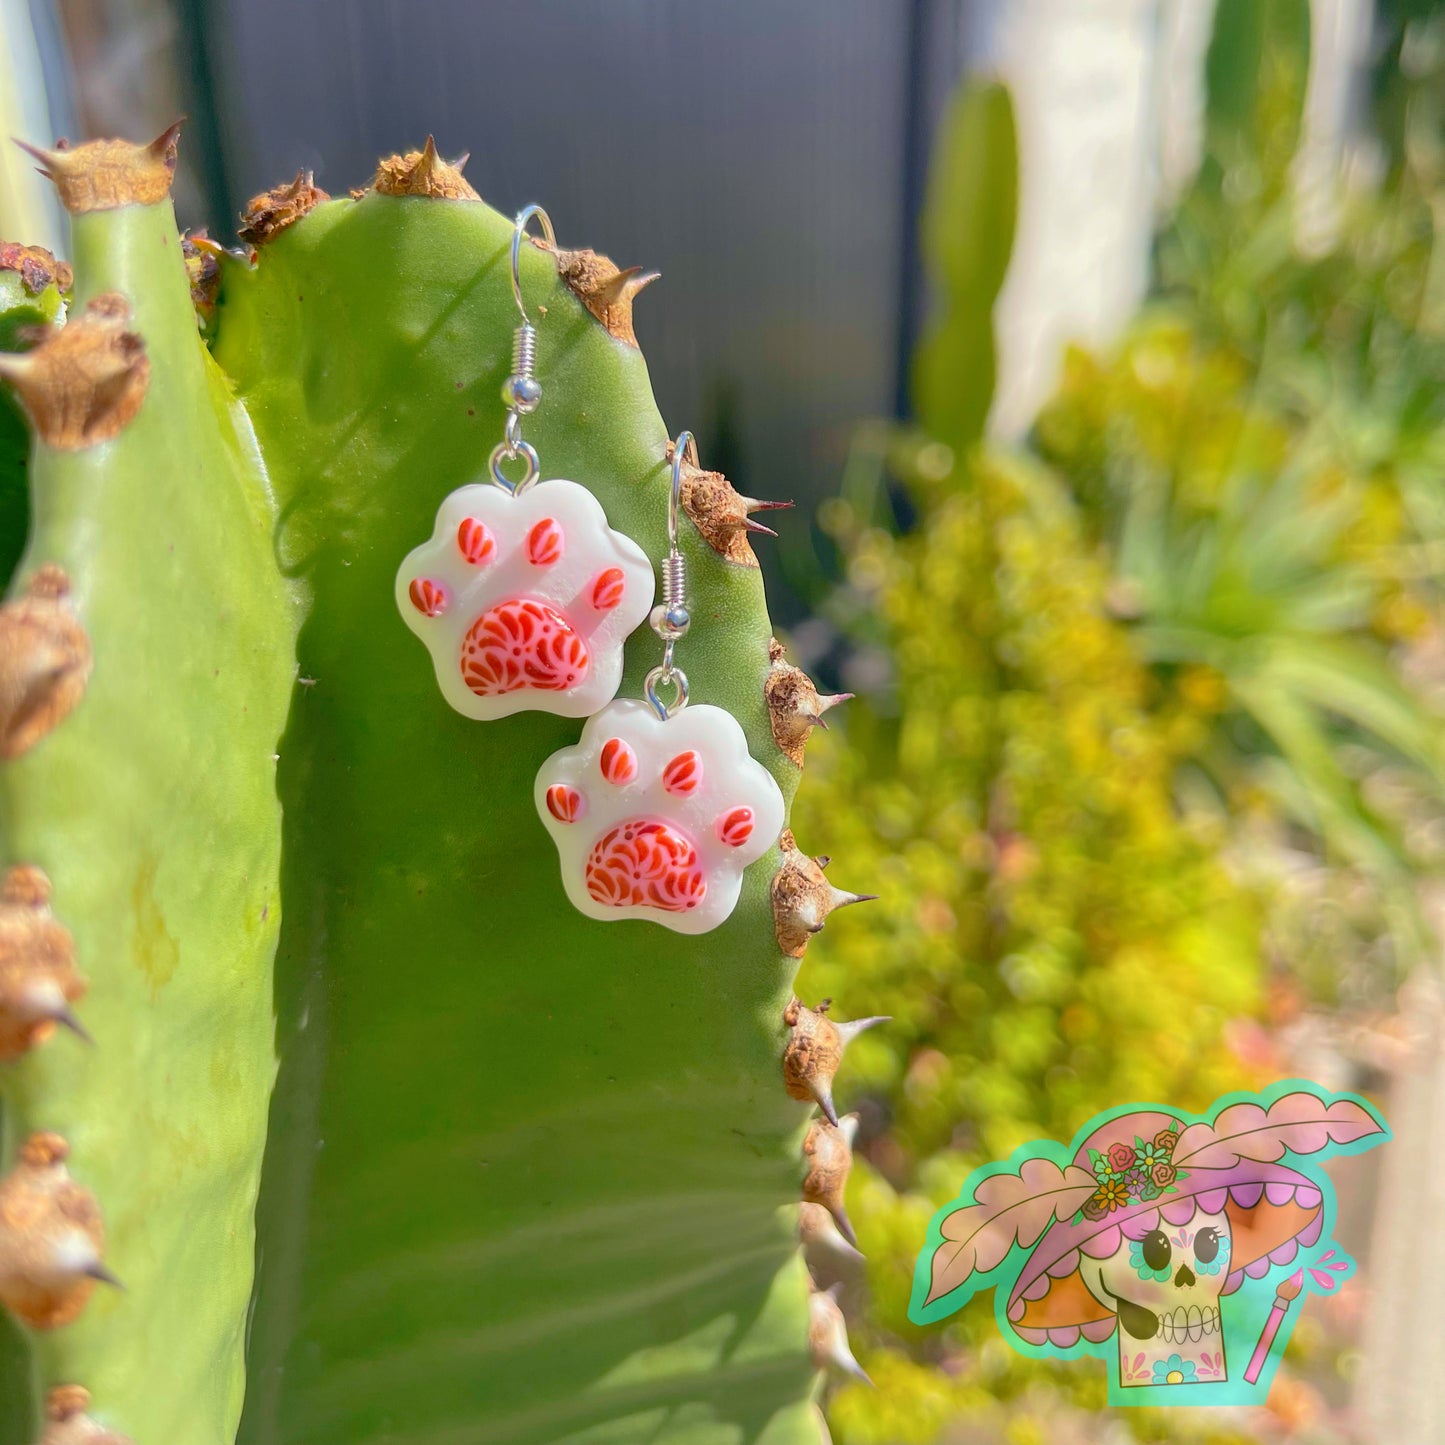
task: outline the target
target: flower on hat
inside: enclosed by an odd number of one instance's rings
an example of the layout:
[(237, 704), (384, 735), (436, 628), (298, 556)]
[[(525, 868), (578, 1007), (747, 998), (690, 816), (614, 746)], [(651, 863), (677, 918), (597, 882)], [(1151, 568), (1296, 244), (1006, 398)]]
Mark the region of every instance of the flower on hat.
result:
[(1096, 1201), (1107, 1210), (1115, 1210), (1125, 1206), (1128, 1201), (1128, 1188), (1122, 1178), (1109, 1178), (1100, 1181), (1099, 1185), (1092, 1197), (1092, 1201)]
[(1142, 1168), (1136, 1166), (1131, 1168), (1122, 1176), (1131, 1201), (1144, 1198), (1143, 1191), (1147, 1188), (1152, 1187), (1149, 1177)]
[(1172, 1149), (1161, 1146), (1157, 1141), (1149, 1141), (1137, 1140), (1136, 1145), (1136, 1155), (1139, 1165), (1146, 1171), (1151, 1170), (1156, 1163), (1171, 1163)]

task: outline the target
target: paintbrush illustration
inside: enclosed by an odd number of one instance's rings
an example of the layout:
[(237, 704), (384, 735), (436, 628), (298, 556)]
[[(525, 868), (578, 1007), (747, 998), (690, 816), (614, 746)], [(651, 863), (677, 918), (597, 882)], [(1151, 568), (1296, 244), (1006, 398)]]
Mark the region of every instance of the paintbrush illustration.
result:
[(1291, 1305), (1300, 1293), (1303, 1285), (1303, 1270), (1299, 1270), (1279, 1284), (1274, 1303), (1245, 1373), (1245, 1381), (1253, 1385), (1258, 1379), (1273, 1343)]

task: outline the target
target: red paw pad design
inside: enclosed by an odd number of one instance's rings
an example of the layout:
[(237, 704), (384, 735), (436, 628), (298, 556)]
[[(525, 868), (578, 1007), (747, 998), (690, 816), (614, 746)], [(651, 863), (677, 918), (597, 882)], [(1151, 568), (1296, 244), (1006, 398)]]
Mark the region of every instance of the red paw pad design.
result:
[(458, 548), (466, 562), (473, 566), (483, 566), (493, 561), (497, 552), (495, 539), (489, 528), (479, 519), (470, 516), (463, 519), (458, 528), (457, 535)]
[(731, 847), (741, 847), (751, 837), (754, 825), (754, 815), (751, 807), (742, 806), (734, 808), (718, 819), (717, 830), (719, 840)]
[(547, 807), (552, 816), (562, 822), (571, 823), (577, 821), (585, 811), (585, 800), (577, 789), (563, 784), (557, 784), (547, 788), (546, 799)]
[(445, 587), (431, 578), (420, 578), (413, 579), (409, 589), (409, 595), (412, 605), (426, 617), (436, 617), (445, 610), (448, 598)]
[(562, 692), (573, 687), (585, 677), (590, 661), (587, 645), (560, 612), (544, 603), (530, 599), (512, 599), (490, 609), (476, 621), (466, 635), (462, 646), (461, 672), (469, 690), (486, 698), (528, 688)]
[(561, 560), (564, 553), (565, 541), (563, 531), (555, 519), (548, 517), (536, 523), (528, 534), (527, 542), (529, 559), (535, 567), (554, 567)]
[(613, 828), (594, 844), (586, 864), (586, 884), (590, 897), (603, 906), (620, 908), (646, 906), (674, 914), (690, 911), (701, 903), (706, 893), (706, 880), (696, 849), (687, 837), (663, 822), (635, 818)]
[(592, 606), (599, 612), (610, 611), (619, 605), (624, 594), (625, 576), (620, 568), (608, 568), (598, 575), (593, 584), (591, 595)]
[(664, 788), (671, 795), (682, 797), (692, 796), (702, 781), (702, 763), (697, 751), (689, 750), (673, 757), (664, 768), (663, 775)]
[(637, 774), (637, 760), (633, 749), (619, 738), (612, 738), (603, 747), (599, 762), (599, 767), (603, 777), (610, 783), (619, 786), (632, 782)]

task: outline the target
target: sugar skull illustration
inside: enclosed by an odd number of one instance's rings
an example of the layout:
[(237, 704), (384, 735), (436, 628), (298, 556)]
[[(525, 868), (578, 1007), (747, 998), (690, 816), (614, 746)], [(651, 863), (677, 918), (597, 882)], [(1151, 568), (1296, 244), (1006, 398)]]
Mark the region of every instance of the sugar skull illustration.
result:
[[(1287, 1162), (1291, 1158), (1355, 1152), (1388, 1138), (1388, 1130), (1368, 1104), (1354, 1096), (1328, 1094), (1305, 1081), (1286, 1081), (1258, 1096), (1229, 1096), (1204, 1117), (1150, 1106), (1130, 1106), (1091, 1120), (1069, 1150), (1042, 1140), (969, 1177), (957, 1201), (936, 1215), (916, 1275), (910, 1315), (919, 1324), (943, 1318), (981, 1290), (994, 1285), (1000, 1329), (1024, 1353), (1104, 1356), (1113, 1403), (1236, 1404), (1262, 1399), (1293, 1323), (1290, 1306), (1302, 1291), (1333, 1292), (1349, 1276), (1353, 1262), (1327, 1237), (1333, 1216), (1333, 1195), (1324, 1173)], [(1274, 1290), (1251, 1287), (1275, 1274)]]
[(1144, 1230), (1139, 1238), (1121, 1228), (1116, 1251), (1101, 1260), (1081, 1253), (1079, 1275), (1089, 1295), (1102, 1309), (1117, 1317), (1121, 1383), (1127, 1386), (1227, 1379), (1220, 1304), (1222, 1292), (1228, 1281), (1233, 1227), (1226, 1212), (1207, 1214), (1199, 1209), (1185, 1226), (1174, 1227), (1163, 1218), (1151, 1219), (1147, 1211), (1130, 1227)]

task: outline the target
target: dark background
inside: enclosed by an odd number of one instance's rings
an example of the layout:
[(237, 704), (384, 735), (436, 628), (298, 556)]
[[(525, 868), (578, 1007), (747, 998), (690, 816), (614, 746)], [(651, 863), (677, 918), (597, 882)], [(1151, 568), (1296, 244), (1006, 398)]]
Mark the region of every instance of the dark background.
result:
[(467, 176), (488, 202), (509, 213), (534, 200), (547, 206), (563, 244), (585, 244), (664, 277), (639, 305), (637, 324), (666, 424), (691, 427), (745, 493), (816, 498), (830, 490), (854, 420), (894, 410), (917, 299), (911, 254), (926, 140), (953, 76), (958, 6), (911, 0), (737, 0), (703, 7), (685, 0), (569, 0), (543, 5), (501, 0), (480, 10), (474, 0), (222, 0), (190, 9), (195, 83), (212, 89), (226, 142), (209, 137), (212, 223), (234, 214), (249, 196), (306, 167), (334, 194), (367, 181), (379, 155), (416, 146), (431, 132), (445, 156), (471, 151)]
[[(916, 262), (916, 226), (931, 133), (961, 64), (962, 5), (949, 0), (739, 0), (702, 7), (688, 0), (498, 0), (482, 8), (472, 0), (190, 0), (173, 41), (181, 102), (193, 117), (184, 148), (196, 163), (192, 188), (178, 191), (183, 216), (229, 240), (246, 198), (308, 167), (333, 195), (367, 182), (378, 156), (418, 146), (430, 132), (445, 156), (471, 152), (466, 175), (488, 202), (508, 213), (533, 200), (547, 206), (563, 245), (586, 245), (663, 275), (638, 304), (636, 326), (666, 424), (698, 433), (705, 464), (725, 470), (745, 494), (799, 500), (799, 511), (774, 520), (794, 547), (804, 547), (814, 506), (832, 492), (857, 419), (901, 411), (906, 363), (923, 301)], [(780, 618), (799, 615), (804, 599), (774, 592)]]

